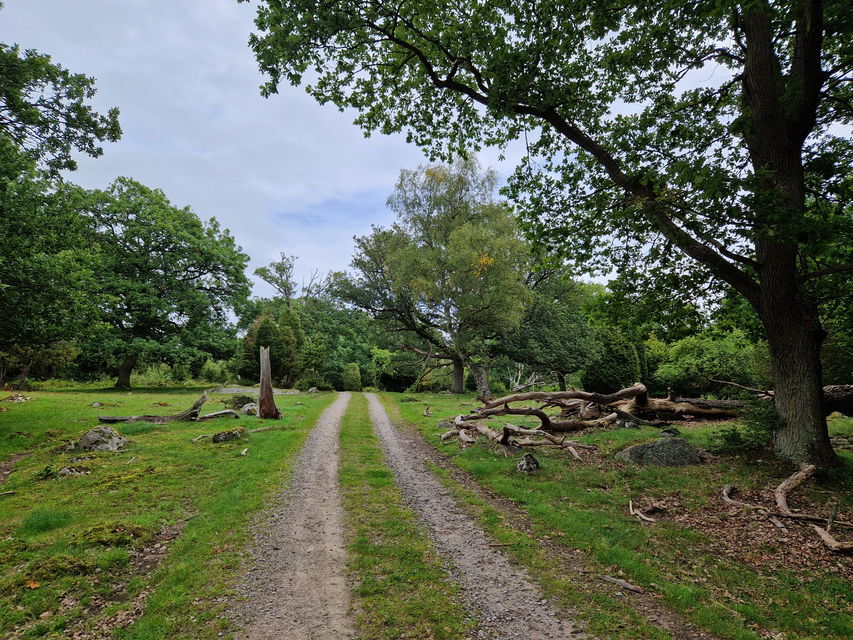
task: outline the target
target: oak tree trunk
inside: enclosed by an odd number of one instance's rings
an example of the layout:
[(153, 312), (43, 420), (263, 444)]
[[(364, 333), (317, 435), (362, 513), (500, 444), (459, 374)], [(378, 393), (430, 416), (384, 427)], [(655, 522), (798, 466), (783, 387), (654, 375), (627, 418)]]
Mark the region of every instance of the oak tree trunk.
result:
[(556, 372), (556, 377), (558, 385), (558, 389), (561, 391), (566, 391), (567, 389), (565, 378), (564, 374), (560, 372)]
[(825, 334), (821, 326), (816, 307), (797, 280), (792, 257), (784, 262), (773, 259), (784, 255), (786, 247), (769, 247), (766, 240), (760, 247), (766, 251), (762, 279), (762, 292), (759, 313), (767, 334), (772, 366), (775, 405), (783, 423), (775, 434), (774, 447), (778, 456), (796, 463), (811, 463), (820, 466), (831, 466), (839, 462), (830, 443), (825, 417), (820, 354)]
[(127, 389), (131, 388), (130, 380), (132, 372), (138, 362), (135, 356), (127, 356), (119, 367), (117, 381), (114, 388)]

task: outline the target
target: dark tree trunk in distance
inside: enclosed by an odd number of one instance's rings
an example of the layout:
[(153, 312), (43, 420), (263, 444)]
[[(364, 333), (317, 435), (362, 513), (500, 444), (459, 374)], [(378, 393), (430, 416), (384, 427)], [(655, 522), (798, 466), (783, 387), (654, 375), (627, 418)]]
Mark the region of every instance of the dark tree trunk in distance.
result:
[(279, 419), (281, 414), (276, 405), (274, 399), (274, 394), (271, 379), (271, 369), (269, 355), (269, 347), (260, 347), (260, 388), (258, 410), (258, 417), (270, 419)]
[(464, 392), (464, 362), (460, 357), (456, 357), (452, 360), (453, 368), (453, 372), (451, 392), (455, 394), (460, 394)]
[(117, 381), (114, 388), (128, 389), (131, 388), (130, 380), (132, 372), (137, 362), (136, 356), (127, 356), (122, 363), (119, 369)]
[(489, 400), (493, 398), (493, 396), (490, 390), (488, 377), (489, 369), (488, 365), (475, 364), (469, 362), (469, 370), (474, 377), (476, 385), (477, 395), (478, 399), (483, 400)]
[(560, 372), (556, 372), (555, 374), (558, 384), (558, 389), (561, 391), (566, 391), (567, 389), (565, 378), (564, 374)]

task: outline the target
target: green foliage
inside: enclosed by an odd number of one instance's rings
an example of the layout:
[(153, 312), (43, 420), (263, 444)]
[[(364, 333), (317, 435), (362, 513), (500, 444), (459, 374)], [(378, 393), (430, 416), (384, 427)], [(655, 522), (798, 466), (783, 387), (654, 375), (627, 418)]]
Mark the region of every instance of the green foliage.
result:
[(270, 315), (264, 315), (257, 319), (244, 338), (240, 373), (244, 378), (254, 381), (259, 380), (260, 370), (259, 351), (260, 347), (269, 347), (269, 353), (272, 378), (279, 385), (291, 364), (296, 358), (295, 348), (292, 342), (292, 332), (290, 336), (291, 340), (286, 339), (285, 333), (276, 321)]
[(203, 223), (190, 209), (174, 207), (163, 193), (126, 178), (119, 178), (105, 191), (77, 192), (81, 209), (94, 226), (92, 241), (99, 247), (98, 287), (101, 297), (101, 315), (106, 327), (105, 334), (118, 360), (133, 363), (146, 360), (165, 360), (186, 363), (209, 356), (219, 356), (231, 349), (226, 313), (248, 295), (248, 282), (243, 272), (248, 259), (235, 244), (230, 234), (213, 219)]
[(223, 361), (215, 362), (208, 358), (205, 361), (199, 371), (198, 379), (206, 381), (222, 383), (227, 382), (229, 375), (227, 364)]
[(281, 252), (279, 261), (274, 261), (267, 266), (261, 267), (255, 270), (254, 274), (272, 286), (278, 293), (286, 304), (289, 304), (295, 293), (296, 289), (296, 283), (293, 279), (293, 273), (296, 257), (292, 255), (290, 257)]
[(719, 453), (737, 453), (761, 449), (767, 447), (775, 431), (782, 426), (782, 421), (772, 401), (752, 400), (736, 423), (730, 424), (711, 434), (709, 450)]
[(389, 199), (389, 206), (397, 215), (397, 222), (389, 228), (374, 228), (370, 235), (356, 238), (356, 252), (351, 265), (355, 272), (337, 277), (334, 292), (344, 300), (368, 312), (381, 323), (403, 334), (403, 338), (437, 354), (465, 359), (489, 357), (486, 344), (496, 336), (512, 330), (520, 324), (530, 294), (524, 280), (530, 260), (528, 249), (508, 209), (494, 198), (496, 178), (493, 172), (482, 170), (474, 158), (466, 158), (449, 166), (435, 165), (402, 171), (396, 189)]
[(358, 363), (354, 362), (346, 365), (342, 378), (343, 389), (347, 391), (361, 391), (362, 389), (361, 373)]
[(599, 345), (581, 377), (584, 390), (605, 393), (611, 393), (629, 386), (638, 381), (640, 377), (640, 363), (636, 348), (630, 339), (614, 328), (601, 328), (596, 331), (596, 337)]
[(382, 376), (391, 373), (393, 369), (392, 365), (393, 355), (391, 351), (374, 346), (371, 350), (370, 376), (372, 381), (372, 386), (378, 388), (380, 384), (380, 380)]
[(72, 522), (72, 516), (68, 511), (48, 508), (36, 508), (29, 512), (25, 517), (21, 526), (17, 531), (22, 534), (36, 534), (43, 533), (66, 526)]
[(52, 61), (50, 57), (32, 50), (23, 51), (18, 47), (0, 43), (0, 137), (10, 139), (55, 177), (64, 169), (74, 170), (77, 166), (71, 155), (73, 149), (96, 158), (104, 152), (98, 143), (102, 141), (117, 141), (121, 134), (117, 108), (110, 109), (106, 115), (97, 114), (88, 103), (96, 93), (94, 78), (79, 74), (74, 74)]
[(749, 341), (742, 331), (734, 331), (724, 335), (708, 332), (685, 338), (670, 345), (666, 359), (656, 370), (654, 377), (658, 386), (662, 388), (671, 387), (677, 395), (695, 397), (711, 392), (732, 394), (731, 388), (726, 389), (709, 379), (723, 380), (760, 388), (770, 388), (770, 382), (766, 377), (769, 368), (767, 350), (765, 343), (755, 344)]

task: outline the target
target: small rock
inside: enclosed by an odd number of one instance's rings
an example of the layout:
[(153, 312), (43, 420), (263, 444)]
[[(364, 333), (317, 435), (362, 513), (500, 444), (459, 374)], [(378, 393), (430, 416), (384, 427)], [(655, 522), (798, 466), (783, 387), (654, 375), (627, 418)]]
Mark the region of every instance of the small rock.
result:
[(84, 434), (76, 445), (77, 448), (87, 451), (116, 451), (124, 447), (130, 441), (110, 426), (98, 426)]
[(540, 465), (537, 459), (530, 453), (526, 453), (516, 465), (517, 470), (523, 473), (529, 474), (540, 468)]
[(704, 456), (702, 451), (681, 438), (671, 437), (632, 446), (616, 453), (615, 458), (642, 465), (675, 466), (686, 466), (702, 464)]
[(318, 393), (318, 388), (316, 387), (312, 387), (307, 390), (307, 393), (310, 393), (308, 394)]
[(212, 436), (212, 441), (215, 443), (220, 443), (239, 439), (247, 435), (247, 430), (243, 427), (239, 427), (235, 429), (217, 433)]
[(240, 413), (246, 415), (256, 415), (258, 410), (258, 404), (253, 402), (254, 403), (248, 403), (244, 405), (240, 408)]
[(91, 474), (90, 470), (79, 469), (72, 466), (68, 466), (60, 469), (57, 473), (60, 476), (79, 476)]
[(676, 427), (670, 427), (665, 429), (661, 430), (660, 435), (673, 437), (681, 435), (681, 433)]
[(456, 428), (456, 424), (446, 421), (439, 421), (436, 426), (437, 429), (442, 429), (447, 430)]

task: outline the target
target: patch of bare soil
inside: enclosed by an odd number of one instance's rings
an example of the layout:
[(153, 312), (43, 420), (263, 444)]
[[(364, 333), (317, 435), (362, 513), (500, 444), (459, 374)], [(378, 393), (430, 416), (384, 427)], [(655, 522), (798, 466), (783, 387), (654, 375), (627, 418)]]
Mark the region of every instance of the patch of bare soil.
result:
[[(625, 589), (615, 584), (602, 582), (597, 573), (585, 565), (582, 550), (571, 549), (552, 540), (539, 537), (538, 543), (560, 567), (563, 574), (578, 584), (578, 588), (585, 592), (601, 592), (608, 589), (611, 594), (618, 592), (625, 603), (626, 607), (630, 607), (646, 618), (651, 624), (665, 630), (674, 640), (715, 640), (716, 636), (695, 626), (678, 613), (671, 610), (662, 604), (656, 595), (648, 592), (636, 592)], [(484, 488), (465, 472), (457, 467), (425, 440), (415, 428), (396, 429), (398, 436), (404, 439), (411, 452), (412, 459), (426, 459), (451, 474), (453, 480), (476, 494), (490, 506), (507, 516), (507, 525), (534, 536), (534, 529), (526, 513), (513, 502)], [(619, 576), (618, 571), (614, 571), (614, 576)]]
[(234, 636), (240, 640), (340, 640), (357, 637), (349, 613), (349, 591), (345, 571), (347, 555), (344, 534), (344, 514), (338, 487), (339, 431), (341, 419), (351, 395), (343, 392), (321, 416), (305, 444), (291, 480), (280, 492), (268, 514), (268, 522), (257, 534), (252, 552), (252, 565), (237, 591), (246, 598), (234, 605), (229, 617), (242, 629)]
[(561, 618), (561, 613), (553, 608), (523, 570), (512, 566), (504, 555), (492, 546), (483, 531), (456, 501), (424, 463), (424, 457), (418, 443), (403, 434), (392, 425), (384, 409), (374, 394), (366, 394), (370, 404), (370, 415), (387, 461), (408, 504), (419, 516), (436, 548), (446, 562), (452, 578), (459, 583), (464, 603), (478, 621), (475, 638), (510, 640), (514, 639), (541, 640), (589, 637), (573, 623)]

